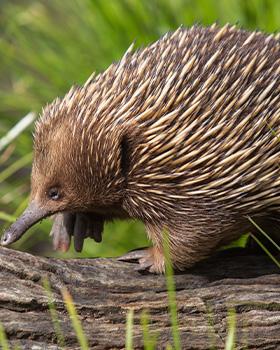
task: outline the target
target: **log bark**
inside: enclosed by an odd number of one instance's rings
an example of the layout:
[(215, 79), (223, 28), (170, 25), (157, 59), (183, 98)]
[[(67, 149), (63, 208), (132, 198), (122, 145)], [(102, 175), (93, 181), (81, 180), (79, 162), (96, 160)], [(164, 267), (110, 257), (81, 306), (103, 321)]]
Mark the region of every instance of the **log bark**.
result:
[[(150, 317), (150, 329), (152, 334), (158, 334), (158, 342), (157, 349), (165, 349), (168, 342), (172, 345), (172, 332), (169, 312), (165, 277), (137, 272), (135, 263), (118, 261), (114, 259), (76, 259), (66, 260), (33, 256), (26, 253), (18, 252), (10, 249), (0, 248), (0, 320), (4, 327), (11, 345), (19, 344), (22, 349), (58, 349), (56, 336), (48, 308), (48, 301), (42, 282), (44, 277), (48, 277), (55, 298), (55, 302), (67, 349), (80, 349), (61, 295), (61, 289), (66, 287), (72, 295), (91, 349), (125, 349), (125, 323), (128, 310), (134, 309), (134, 320), (133, 335), (134, 349), (143, 349), (142, 329), (140, 320), (143, 310), (148, 310)], [(236, 312), (237, 324), (236, 349), (280, 349), (280, 286), (279, 269), (265, 255), (251, 255), (245, 250), (232, 250), (219, 253), (190, 270), (175, 275), (179, 327), (182, 349), (224, 349), (228, 330), (227, 319), (228, 310), (233, 307)]]

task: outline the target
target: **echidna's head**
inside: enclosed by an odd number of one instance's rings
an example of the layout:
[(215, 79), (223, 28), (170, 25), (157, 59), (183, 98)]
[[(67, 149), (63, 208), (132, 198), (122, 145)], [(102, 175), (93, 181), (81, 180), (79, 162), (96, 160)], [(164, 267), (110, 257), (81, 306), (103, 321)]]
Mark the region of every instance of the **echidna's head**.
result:
[(75, 95), (74, 103), (68, 105), (66, 96), (63, 100), (57, 100), (45, 109), (42, 116), (36, 124), (34, 136), (34, 158), (32, 167), (30, 204), (19, 219), (3, 234), (1, 244), (7, 245), (19, 239), (26, 230), (45, 217), (64, 211), (71, 212), (97, 212), (107, 207), (118, 205), (122, 198), (125, 179), (123, 169), (124, 153), (126, 149), (124, 144), (123, 129), (117, 126), (113, 127), (106, 125), (106, 121), (97, 120), (94, 115), (90, 115), (84, 100)]

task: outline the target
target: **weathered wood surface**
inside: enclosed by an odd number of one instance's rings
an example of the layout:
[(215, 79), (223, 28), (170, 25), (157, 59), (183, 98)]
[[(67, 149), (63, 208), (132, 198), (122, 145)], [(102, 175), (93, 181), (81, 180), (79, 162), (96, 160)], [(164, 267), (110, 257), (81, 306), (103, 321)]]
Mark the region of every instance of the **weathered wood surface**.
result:
[[(167, 296), (164, 276), (141, 274), (135, 270), (135, 264), (108, 259), (84, 259), (66, 260), (38, 257), (8, 249), (0, 248), (0, 320), (3, 324), (8, 335), (10, 344), (20, 344), (23, 349), (58, 349), (55, 335), (47, 305), (47, 298), (42, 285), (42, 278), (47, 276), (51, 284), (68, 349), (75, 349), (79, 348), (61, 297), (61, 288), (66, 287), (73, 297), (91, 348), (96, 349), (123, 349), (125, 345), (125, 322), (127, 310), (131, 308), (135, 309), (134, 342), (135, 349), (142, 349), (142, 335), (140, 321), (141, 312), (145, 309), (149, 310), (152, 323), (151, 330), (160, 332), (158, 349), (165, 348), (166, 342), (172, 342), (170, 322), (167, 304)], [(237, 315), (237, 348), (260, 349), (280, 349), (280, 282), (279, 269), (265, 256), (248, 255), (238, 250), (223, 252), (183, 274), (175, 275), (177, 294), (179, 325), (183, 349), (209, 349), (212, 343), (218, 349), (224, 348), (227, 331), (227, 310), (234, 305)]]

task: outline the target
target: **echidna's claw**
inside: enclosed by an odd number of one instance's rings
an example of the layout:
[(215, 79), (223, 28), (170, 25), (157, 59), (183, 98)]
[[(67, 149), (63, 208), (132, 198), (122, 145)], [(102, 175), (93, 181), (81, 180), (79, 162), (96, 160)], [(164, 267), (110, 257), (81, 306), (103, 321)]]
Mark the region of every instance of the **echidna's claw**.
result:
[(83, 247), (84, 239), (86, 238), (87, 222), (83, 215), (76, 214), (76, 217), (74, 229), (74, 247), (77, 252), (81, 252)]
[(67, 230), (64, 219), (64, 214), (60, 213), (56, 214), (52, 228), (50, 234), (52, 237), (54, 250), (59, 250), (63, 252), (65, 252), (69, 249), (71, 241), (71, 235), (69, 234), (69, 230)]
[(139, 264), (136, 268), (136, 271), (141, 272), (146, 272), (144, 271), (153, 272), (153, 266), (154, 262), (151, 255), (146, 252), (146, 256), (140, 259), (139, 260)]
[(138, 263), (140, 259), (145, 258), (147, 255), (147, 249), (140, 248), (129, 252), (117, 258), (118, 261), (122, 261), (134, 263)]
[(122, 261), (135, 263), (139, 263), (138, 264), (136, 268), (136, 271), (142, 272), (159, 273), (163, 273), (164, 271), (164, 257), (158, 250), (153, 247), (150, 248), (142, 249), (135, 250), (128, 253), (123, 256), (117, 258), (117, 260)]
[(87, 218), (87, 224), (86, 237), (89, 237), (93, 239), (98, 243), (102, 241), (102, 235), (104, 227), (104, 220), (103, 220), (100, 218), (93, 216), (95, 217), (91, 217), (88, 213)]

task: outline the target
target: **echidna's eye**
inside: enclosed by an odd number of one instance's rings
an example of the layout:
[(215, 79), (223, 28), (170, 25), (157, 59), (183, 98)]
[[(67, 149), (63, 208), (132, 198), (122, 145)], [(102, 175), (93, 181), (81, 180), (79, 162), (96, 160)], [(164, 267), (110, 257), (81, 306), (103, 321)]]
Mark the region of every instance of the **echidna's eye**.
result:
[(53, 200), (58, 200), (60, 198), (60, 194), (58, 188), (57, 188), (53, 187), (55, 188), (50, 188), (47, 193), (48, 197)]

